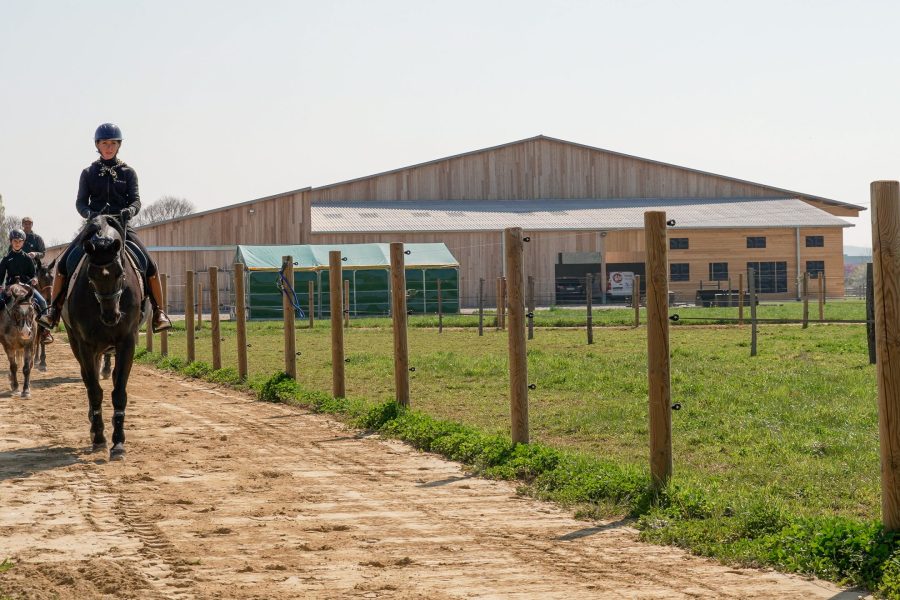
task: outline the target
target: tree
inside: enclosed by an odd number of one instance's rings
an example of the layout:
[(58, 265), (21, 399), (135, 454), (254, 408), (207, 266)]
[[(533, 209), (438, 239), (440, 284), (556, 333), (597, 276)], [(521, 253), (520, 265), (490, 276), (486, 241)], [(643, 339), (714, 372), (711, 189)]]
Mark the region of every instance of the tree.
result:
[(192, 202), (185, 199), (172, 196), (164, 196), (156, 201), (144, 206), (137, 216), (131, 222), (132, 226), (137, 227), (185, 216), (194, 213), (196, 209)]
[(11, 230), (16, 229), (22, 229), (21, 218), (14, 215), (10, 215), (6, 216), (0, 216), (0, 242), (0, 248), (5, 249), (8, 245), (8, 235)]

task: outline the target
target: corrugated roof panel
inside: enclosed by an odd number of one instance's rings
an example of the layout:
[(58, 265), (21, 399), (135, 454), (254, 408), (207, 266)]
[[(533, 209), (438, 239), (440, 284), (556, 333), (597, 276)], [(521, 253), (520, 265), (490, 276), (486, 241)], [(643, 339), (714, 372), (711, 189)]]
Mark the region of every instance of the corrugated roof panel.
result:
[[(587, 230), (642, 229), (645, 211), (662, 210), (681, 227), (697, 228), (852, 226), (848, 222), (797, 199), (733, 199), (674, 199), (659, 198), (655, 199), (617, 199), (470, 201), (407, 201), (385, 202), (357, 201), (312, 203), (312, 232), (318, 233), (384, 232), (395, 231), (492, 231), (512, 227), (521, 227), (527, 230)], [(379, 219), (373, 220), (370, 215), (377, 215)]]

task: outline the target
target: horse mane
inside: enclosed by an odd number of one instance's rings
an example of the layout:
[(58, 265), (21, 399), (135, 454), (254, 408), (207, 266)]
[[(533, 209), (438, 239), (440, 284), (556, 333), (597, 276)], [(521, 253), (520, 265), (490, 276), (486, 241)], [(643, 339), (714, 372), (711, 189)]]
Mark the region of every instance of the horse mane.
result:
[(25, 301), (29, 296), (32, 291), (31, 287), (25, 284), (19, 283), (14, 283), (7, 288), (7, 293), (13, 301), (13, 304), (19, 304)]
[(90, 240), (95, 249), (89, 254), (104, 256), (110, 254), (114, 243), (117, 239), (121, 243), (125, 243), (120, 232), (118, 222), (114, 222), (113, 218), (107, 215), (101, 215), (89, 221), (85, 225), (79, 235), (78, 241), (81, 245)]

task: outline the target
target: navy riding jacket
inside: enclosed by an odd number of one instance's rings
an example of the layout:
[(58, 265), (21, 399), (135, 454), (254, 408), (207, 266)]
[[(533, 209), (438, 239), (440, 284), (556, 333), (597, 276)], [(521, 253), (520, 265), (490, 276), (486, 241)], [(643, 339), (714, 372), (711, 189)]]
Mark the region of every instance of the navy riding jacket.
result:
[(130, 209), (132, 218), (139, 212), (141, 205), (138, 188), (138, 179), (135, 171), (121, 160), (116, 158), (109, 160), (99, 159), (83, 170), (80, 177), (76, 208), (79, 214), (86, 219), (100, 213), (117, 215), (124, 209)]
[(15, 282), (17, 276), (19, 278), (19, 282), (27, 284), (36, 276), (36, 269), (34, 261), (30, 258), (22, 251), (17, 251), (10, 250), (0, 261), (0, 285), (10, 285)]

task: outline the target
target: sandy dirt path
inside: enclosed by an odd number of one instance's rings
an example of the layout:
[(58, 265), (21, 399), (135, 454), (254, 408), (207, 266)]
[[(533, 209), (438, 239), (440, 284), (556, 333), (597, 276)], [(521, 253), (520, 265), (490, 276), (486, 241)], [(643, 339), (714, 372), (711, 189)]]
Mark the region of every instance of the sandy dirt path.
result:
[[(326, 418), (293, 407), (257, 402), (244, 394), (136, 365), (131, 381), (126, 425), (128, 454), (125, 462), (107, 463), (107, 453), (90, 454), (86, 401), (75, 363), (66, 345), (52, 346), (50, 372), (38, 375), (32, 400), (0, 395), (0, 561), (9, 556), (16, 566), (0, 575), (0, 598), (409, 598), (449, 599), (462, 598), (735, 598), (821, 599), (858, 597), (829, 584), (762, 571), (730, 568), (671, 548), (640, 544), (633, 529), (618, 522), (601, 526), (575, 520), (555, 506), (519, 497), (511, 484), (469, 477), (458, 465), (393, 442), (367, 436)], [(104, 406), (108, 432), (111, 404)]]

